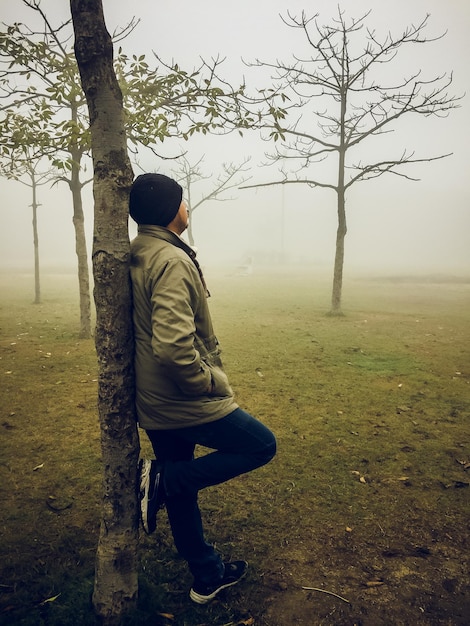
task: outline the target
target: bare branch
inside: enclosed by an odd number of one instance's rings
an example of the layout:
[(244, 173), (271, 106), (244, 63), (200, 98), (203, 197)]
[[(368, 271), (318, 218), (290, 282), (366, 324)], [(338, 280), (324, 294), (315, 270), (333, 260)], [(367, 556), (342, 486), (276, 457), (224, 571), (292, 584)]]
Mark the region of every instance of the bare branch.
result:
[(337, 186), (312, 179), (289, 179), (285, 179), (280, 181), (273, 181), (264, 183), (260, 183), (249, 185), (243, 185), (238, 188), (241, 189), (248, 189), (265, 187), (279, 185), (299, 185), (297, 184), (306, 185), (312, 187), (318, 187), (331, 189), (337, 192)]
[(433, 157), (421, 158), (412, 158), (413, 154), (407, 156), (405, 152), (399, 159), (386, 161), (386, 160), (365, 166), (360, 164), (355, 165), (348, 169), (360, 170), (359, 173), (352, 177), (349, 182), (345, 185), (345, 189), (347, 189), (356, 182), (360, 182), (381, 176), (386, 173), (392, 174), (413, 181), (417, 181), (421, 179), (413, 177), (405, 173), (397, 171), (396, 168), (411, 164), (435, 161), (450, 157), (452, 153), (445, 154)]

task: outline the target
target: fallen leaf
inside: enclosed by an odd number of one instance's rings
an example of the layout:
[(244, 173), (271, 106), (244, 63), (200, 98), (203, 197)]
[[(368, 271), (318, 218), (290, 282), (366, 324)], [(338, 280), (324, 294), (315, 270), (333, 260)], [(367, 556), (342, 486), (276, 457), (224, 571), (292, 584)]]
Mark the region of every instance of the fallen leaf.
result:
[(38, 465), (33, 468), (33, 471), (36, 471), (44, 467), (44, 463), (42, 463)]
[(363, 476), (361, 476), (359, 480), (362, 484), (367, 484), (366, 478)]
[(385, 584), (384, 581), (378, 580), (371, 580), (373, 581), (369, 581), (366, 583), (366, 587), (370, 587), (369, 588), (381, 586)]
[(41, 602), (40, 605), (41, 606), (45, 605), (45, 604), (54, 602), (61, 594), (60, 593), (55, 596), (48, 598)]
[(397, 407), (397, 413), (408, 412), (412, 409), (411, 408), (407, 406), (402, 406), (404, 405)]

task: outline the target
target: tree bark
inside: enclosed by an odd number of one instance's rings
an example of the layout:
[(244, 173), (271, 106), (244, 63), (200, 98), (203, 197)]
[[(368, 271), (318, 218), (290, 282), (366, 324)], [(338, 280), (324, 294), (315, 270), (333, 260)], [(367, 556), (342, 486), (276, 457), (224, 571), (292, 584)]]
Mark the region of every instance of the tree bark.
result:
[(33, 169), (31, 169), (32, 194), (33, 198), (32, 205), (33, 216), (32, 220), (33, 232), (34, 258), (35, 293), (34, 304), (41, 304), (40, 281), (39, 256), (39, 242), (37, 222), (37, 210), (38, 206), (37, 201), (37, 184), (35, 174)]
[(188, 227), (187, 231), (189, 243), (190, 246), (194, 246), (194, 239), (192, 227), (193, 214), (191, 208), (192, 207), (191, 202), (191, 182), (189, 172), (186, 177), (186, 187), (187, 201), (190, 209)]
[(330, 315), (342, 315), (341, 305), (343, 278), (344, 256), (344, 249), (345, 239), (347, 231), (344, 190), (338, 190), (337, 199), (337, 210), (338, 222), (336, 238), (335, 258), (334, 265), (331, 309)]
[(74, 162), (72, 165), (72, 172), (70, 186), (73, 199), (73, 220), (75, 235), (75, 243), (78, 266), (79, 300), (80, 314), (80, 326), (79, 337), (83, 339), (92, 337), (91, 324), (91, 313), (90, 280), (89, 273), (88, 256), (85, 231), (85, 224), (79, 176), (79, 165)]
[(136, 487), (139, 446), (135, 415), (131, 295), (129, 271), (128, 197), (133, 175), (127, 151), (121, 93), (114, 73), (112, 42), (105, 25), (101, 0), (70, 0), (75, 36), (75, 52), (89, 111), (92, 145), (95, 211), (93, 253), (94, 294), (97, 316), (95, 339), (99, 369), (98, 402), (104, 477), (103, 482), (102, 521), (97, 552), (93, 603), (96, 612), (106, 626), (120, 624), (123, 616), (135, 604), (137, 597), (137, 562), (138, 512)]
[(341, 75), (342, 85), (340, 92), (340, 131), (338, 155), (338, 178), (336, 190), (337, 194), (337, 212), (338, 222), (336, 239), (335, 256), (332, 292), (331, 315), (342, 315), (341, 306), (343, 278), (344, 256), (344, 247), (347, 231), (345, 201), (345, 179), (346, 143), (346, 125), (347, 97), (348, 91), (346, 75), (347, 66), (345, 56), (345, 49), (346, 43), (344, 38), (343, 42), (342, 77)]
[[(72, 158), (71, 175), (69, 186), (72, 194), (73, 202), (73, 221), (75, 233), (75, 242), (78, 265), (79, 298), (80, 318), (80, 326), (79, 337), (85, 339), (92, 337), (91, 322), (91, 311), (90, 282), (87, 245), (86, 243), (85, 226), (82, 197), (82, 186), (80, 180), (80, 172), (82, 152), (75, 144), (70, 147), (70, 154)], [(78, 114), (77, 107), (73, 105), (71, 107), (71, 118), (76, 123)]]

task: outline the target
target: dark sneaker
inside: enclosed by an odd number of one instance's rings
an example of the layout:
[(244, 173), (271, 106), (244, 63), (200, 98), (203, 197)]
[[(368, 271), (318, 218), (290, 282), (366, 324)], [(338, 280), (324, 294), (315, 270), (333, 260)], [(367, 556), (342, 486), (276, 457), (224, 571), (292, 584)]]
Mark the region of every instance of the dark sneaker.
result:
[(204, 604), (215, 598), (220, 591), (237, 583), (246, 575), (248, 567), (248, 563), (244, 561), (235, 561), (233, 562), (225, 563), (225, 569), (223, 578), (216, 585), (208, 586), (195, 581), (190, 591), (190, 599), (199, 604)]
[(143, 459), (139, 461), (139, 474), (140, 478), (139, 493), (141, 517), (143, 528), (148, 535), (156, 530), (156, 517), (158, 510), (164, 506), (164, 495), (162, 477), (162, 465), (155, 460)]

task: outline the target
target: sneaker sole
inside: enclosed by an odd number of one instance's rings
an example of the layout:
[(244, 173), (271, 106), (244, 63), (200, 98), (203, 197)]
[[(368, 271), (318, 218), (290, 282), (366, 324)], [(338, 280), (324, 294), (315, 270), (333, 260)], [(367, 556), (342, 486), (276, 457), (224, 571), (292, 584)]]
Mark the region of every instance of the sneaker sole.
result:
[(147, 460), (143, 460), (141, 466), (140, 487), (139, 491), (140, 501), (140, 514), (142, 525), (144, 529), (147, 534), (151, 534), (155, 529), (150, 529), (146, 513), (148, 509), (149, 483), (149, 479), (151, 468), (151, 462)]
[(242, 575), (236, 580), (232, 582), (223, 585), (219, 587), (212, 593), (206, 596), (202, 595), (198, 593), (192, 589), (190, 591), (190, 599), (196, 603), (201, 604), (205, 604), (213, 599), (223, 590), (227, 588), (235, 585), (241, 581), (247, 574), (248, 566)]

